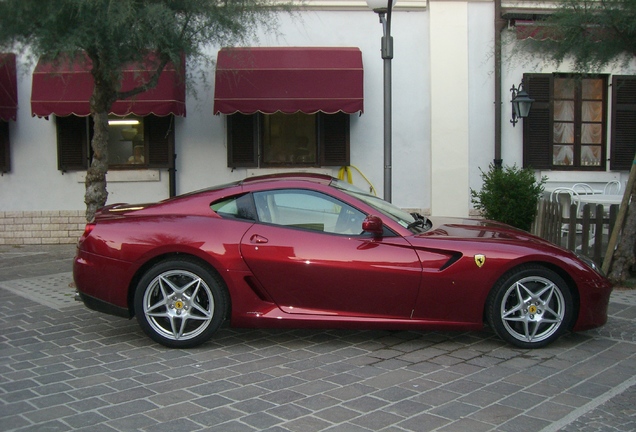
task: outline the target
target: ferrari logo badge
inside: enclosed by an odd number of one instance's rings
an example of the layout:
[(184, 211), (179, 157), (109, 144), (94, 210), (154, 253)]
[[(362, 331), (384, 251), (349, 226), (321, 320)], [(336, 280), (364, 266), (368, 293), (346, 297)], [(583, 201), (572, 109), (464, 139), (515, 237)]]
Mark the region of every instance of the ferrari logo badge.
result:
[(481, 254), (478, 254), (474, 256), (474, 257), (476, 265), (480, 268), (484, 265), (486, 259), (485, 255)]

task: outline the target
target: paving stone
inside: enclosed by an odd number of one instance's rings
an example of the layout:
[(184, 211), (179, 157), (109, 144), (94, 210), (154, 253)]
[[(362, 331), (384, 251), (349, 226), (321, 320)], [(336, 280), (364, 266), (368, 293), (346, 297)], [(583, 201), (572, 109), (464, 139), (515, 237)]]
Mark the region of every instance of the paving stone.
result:
[(467, 417), (471, 414), (479, 410), (480, 407), (455, 400), (429, 410), (430, 413), (452, 420), (457, 420), (464, 417)]
[[(245, 413), (224, 406), (222, 407), (209, 410), (206, 409), (199, 413), (195, 414), (188, 414), (187, 417), (200, 424), (206, 427), (209, 427), (227, 423), (231, 421), (245, 416)], [(160, 419), (160, 416), (155, 418)]]
[(533, 416), (520, 415), (502, 425), (498, 426), (497, 430), (508, 432), (531, 432), (539, 430), (542, 430), (552, 424), (548, 421), (532, 417)]
[(446, 425), (451, 422), (449, 420), (442, 417), (426, 413), (424, 413), (398, 423), (397, 426), (409, 431), (431, 431), (435, 429), (440, 428)]
[(33, 423), (43, 423), (68, 416), (78, 414), (75, 410), (65, 406), (58, 406), (56, 407), (49, 407), (43, 408), (33, 411), (23, 413), (23, 417), (27, 419)]
[(438, 429), (436, 429), (440, 432), (464, 432), (468, 431), (473, 432), (483, 432), (492, 430), (492, 425), (484, 423), (471, 419), (462, 418)]
[[(161, 423), (160, 421), (147, 415), (138, 414), (115, 420), (112, 420), (103, 424), (119, 432), (124, 431), (153, 431), (157, 425)], [(87, 426), (86, 430), (90, 431), (91, 426)], [(169, 422), (169, 419), (165, 420)]]
[(346, 408), (342, 406), (333, 406), (320, 411), (319, 411), (314, 414), (317, 417), (327, 421), (331, 423), (342, 423), (360, 416), (360, 413), (351, 409)]
[(116, 405), (110, 405), (98, 410), (99, 413), (110, 419), (116, 419), (145, 412), (157, 408), (157, 406), (149, 401), (140, 400), (130, 402)]
[(390, 413), (377, 411), (371, 413), (365, 414), (354, 419), (349, 422), (366, 428), (370, 430), (380, 430), (390, 426), (390, 425), (395, 424), (402, 420), (402, 418), (396, 415)]
[(283, 427), (287, 430), (291, 431), (304, 432), (316, 432), (325, 430), (329, 425), (329, 424), (314, 417), (310, 416), (305, 416), (305, 417), (284, 423)]
[(107, 420), (106, 418), (95, 412), (84, 412), (86, 413), (81, 413), (64, 417), (64, 422), (69, 424), (73, 428), (77, 429), (78, 428), (91, 426), (92, 425), (101, 423)]
[(266, 412), (256, 412), (256, 413), (245, 416), (241, 418), (241, 421), (247, 424), (260, 430), (266, 429), (281, 423), (281, 419), (270, 414)]
[(268, 413), (282, 419), (289, 420), (296, 419), (303, 416), (307, 415), (311, 412), (299, 405), (292, 403), (286, 403), (274, 407), (267, 410)]

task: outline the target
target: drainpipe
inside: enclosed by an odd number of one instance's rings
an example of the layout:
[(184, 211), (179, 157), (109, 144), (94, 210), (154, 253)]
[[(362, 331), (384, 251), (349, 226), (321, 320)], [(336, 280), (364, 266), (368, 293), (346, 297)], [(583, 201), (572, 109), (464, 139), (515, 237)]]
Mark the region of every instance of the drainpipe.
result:
[(172, 161), (168, 169), (169, 175), (169, 195), (171, 198), (176, 196), (176, 161), (177, 155), (178, 154), (174, 153), (172, 159)]
[(501, 7), (501, 0), (495, 0), (495, 14), (494, 18), (495, 34), (495, 54), (494, 52), (495, 62), (494, 72), (495, 80), (495, 120), (494, 124), (495, 130), (495, 135), (494, 158), (493, 163), (495, 167), (501, 168), (503, 164), (501, 153), (501, 149), (502, 145), (501, 141), (502, 129), (501, 123), (502, 111), (502, 99), (501, 90), (502, 80), (501, 75), (502, 63), (501, 59), (502, 43), (502, 33), (507, 25), (507, 21), (502, 18)]

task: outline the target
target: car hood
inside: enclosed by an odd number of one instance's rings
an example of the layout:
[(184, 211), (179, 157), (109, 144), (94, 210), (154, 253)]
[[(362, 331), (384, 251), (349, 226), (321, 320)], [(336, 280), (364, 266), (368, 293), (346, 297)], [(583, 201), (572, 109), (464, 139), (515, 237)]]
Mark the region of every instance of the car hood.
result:
[(468, 240), (473, 239), (507, 241), (532, 241), (544, 243), (549, 243), (530, 233), (496, 221), (479, 219), (429, 217), (433, 227), (427, 231), (415, 236), (421, 238), (429, 238), (464, 239)]

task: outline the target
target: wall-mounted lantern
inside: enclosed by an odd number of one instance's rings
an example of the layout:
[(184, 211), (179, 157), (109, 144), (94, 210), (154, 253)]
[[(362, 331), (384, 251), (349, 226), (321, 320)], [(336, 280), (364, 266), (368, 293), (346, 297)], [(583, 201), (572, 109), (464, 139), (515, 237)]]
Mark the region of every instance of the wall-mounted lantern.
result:
[(526, 118), (529, 114), (532, 105), (535, 100), (531, 98), (525, 90), (524, 85), (522, 80), (517, 88), (513, 85), (510, 90), (512, 93), (512, 98), (511, 102), (512, 106), (512, 118), (510, 121), (514, 127), (518, 121), (518, 118)]

